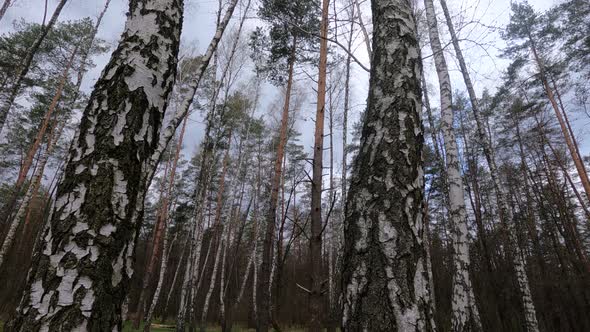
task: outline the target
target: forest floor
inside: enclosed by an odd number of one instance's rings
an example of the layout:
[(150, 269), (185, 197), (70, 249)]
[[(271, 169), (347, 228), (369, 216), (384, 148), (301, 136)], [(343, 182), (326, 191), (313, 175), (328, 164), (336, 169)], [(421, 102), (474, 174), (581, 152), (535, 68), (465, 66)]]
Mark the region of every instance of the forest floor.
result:
[[(166, 332), (175, 330), (173, 324), (163, 324), (153, 323), (151, 330), (153, 332)], [(136, 330), (132, 328), (132, 322), (128, 321), (124, 323), (123, 332), (143, 332), (143, 323), (141, 324), (140, 329)], [(232, 331), (237, 332), (254, 332), (256, 329), (250, 329), (245, 327), (235, 326), (232, 329)], [(206, 332), (221, 332), (221, 326), (210, 326), (206, 328)], [(288, 328), (281, 330), (287, 332), (301, 332), (305, 329), (298, 328)], [(1, 326), (0, 328), (0, 332), (2, 332)]]
[[(152, 332), (161, 332), (174, 331), (174, 327), (169, 325), (151, 324), (153, 325), (151, 329)], [(134, 332), (143, 331), (143, 323), (139, 330), (132, 329), (132, 322), (128, 321), (124, 323), (123, 332)], [(246, 332), (255, 331), (255, 329), (251, 329), (239, 327), (234, 327), (231, 331), (240, 332)], [(207, 328), (207, 332), (220, 332), (221, 328), (218, 326), (211, 326)], [(298, 332), (305, 331), (302, 329), (292, 328), (288, 328), (283, 331), (290, 332)], [(3, 327), (4, 323), (0, 320), (0, 332), (3, 332)]]

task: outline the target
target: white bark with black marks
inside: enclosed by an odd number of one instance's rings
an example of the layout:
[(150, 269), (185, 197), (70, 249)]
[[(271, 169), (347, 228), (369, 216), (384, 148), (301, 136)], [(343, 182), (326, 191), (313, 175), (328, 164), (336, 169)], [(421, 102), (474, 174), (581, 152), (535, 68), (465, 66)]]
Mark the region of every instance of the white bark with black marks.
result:
[(8, 331), (46, 331), (55, 330), (120, 331), (122, 327), (122, 308), (133, 272), (133, 259), (135, 240), (141, 225), (143, 201), (149, 180), (147, 169), (151, 155), (155, 151), (167, 101), (175, 79), (183, 7), (182, 0), (137, 0), (130, 3), (129, 15), (119, 45), (96, 84), (81, 120), (79, 133), (71, 148), (63, 179), (58, 187), (51, 218), (44, 229), (41, 242), (36, 250), (26, 289), (16, 316), (8, 325)]
[(362, 131), (360, 150), (354, 164), (346, 208), (344, 257), (343, 266), (343, 327), (345, 331), (433, 331), (431, 312), (431, 298), (428, 280), (426, 245), (423, 241), (423, 211), (424, 179), (422, 154), (424, 138), (420, 114), (421, 106), (421, 93), (420, 82), (421, 60), (413, 9), (410, 0), (374, 0), (373, 5), (373, 49), (368, 104)]
[(528, 278), (525, 267), (525, 261), (521, 250), (518, 246), (518, 241), (515, 234), (512, 230), (514, 227), (511, 210), (508, 204), (505, 192), (499, 178), (499, 174), (495, 159), (490, 137), (487, 135), (480, 111), (479, 104), (468, 69), (463, 56), (462, 52), (447, 5), (445, 0), (440, 0), (457, 58), (461, 71), (469, 96), (476, 125), (477, 132), (490, 172), (499, 208), (499, 212), (500, 218), (507, 227), (509, 247), (517, 275), (517, 280), (521, 293), (521, 299), (524, 308), (527, 331), (531, 332), (535, 332), (539, 331), (538, 322), (536, 316), (536, 310), (533, 302)]
[(432, 50), (440, 88), (441, 114), (441, 130), (443, 137), (446, 160), (446, 180), (448, 191), (449, 218), (452, 226), (453, 246), (453, 260), (454, 266), (452, 292), (452, 316), (451, 323), (453, 331), (482, 331), (481, 324), (478, 310), (474, 298), (469, 271), (470, 262), (469, 251), (467, 217), (464, 193), (464, 187), (459, 164), (459, 151), (453, 126), (454, 119), (452, 105), (452, 87), (447, 65), (440, 39), (433, 0), (424, 0), (430, 40)]

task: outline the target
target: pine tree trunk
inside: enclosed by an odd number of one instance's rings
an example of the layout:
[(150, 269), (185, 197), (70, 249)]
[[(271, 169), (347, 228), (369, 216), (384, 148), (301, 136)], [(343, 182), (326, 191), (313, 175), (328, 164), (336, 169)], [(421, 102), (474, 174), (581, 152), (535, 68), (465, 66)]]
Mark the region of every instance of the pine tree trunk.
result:
[(563, 136), (577, 171), (579, 177), (589, 202), (590, 202), (590, 182), (583, 162), (575, 145), (573, 136), (570, 135), (570, 131), (568, 131), (566, 123), (557, 103), (555, 96), (546, 76), (544, 65), (536, 49), (536, 47), (532, 37), (530, 37), (531, 49), (539, 70), (541, 82), (558, 120)]
[(12, 212), (27, 176), (33, 164), (33, 160), (39, 149), (45, 136), (46, 131), (50, 124), (61, 97), (62, 92), (69, 78), (69, 72), (73, 65), (75, 56), (78, 50), (78, 45), (77, 45), (71, 55), (63, 71), (56, 91), (49, 107), (44, 117), (40, 127), (31, 146), (28, 150), (20, 168), (13, 190), (12, 195), (4, 209), (6, 218), (13, 214)]
[[(161, 211), (165, 208), (161, 208), (159, 214), (156, 218), (156, 222), (154, 226), (152, 245), (149, 253), (147, 265), (146, 265), (139, 297), (137, 310), (135, 316), (133, 327), (135, 329), (139, 329), (141, 320), (144, 318), (145, 306), (149, 296), (148, 292), (150, 291), (149, 287), (152, 276), (157, 265), (160, 251), (160, 248), (165, 240), (166, 228), (166, 218)], [(167, 200), (164, 196), (160, 203), (164, 206), (168, 204)], [(164, 252), (162, 252), (161, 258), (164, 258)]]
[(146, 176), (150, 156), (156, 148), (158, 134), (167, 104), (167, 99), (174, 82), (182, 21), (182, 3), (174, 0), (144, 0), (131, 2), (127, 22), (119, 44), (97, 83), (82, 117), (79, 134), (70, 151), (63, 178), (58, 187), (52, 217), (43, 232), (42, 240), (36, 251), (25, 292), (16, 316), (8, 325), (8, 331), (68, 330), (109, 331), (122, 329), (122, 308), (133, 272), (133, 256), (136, 237), (141, 225), (142, 203), (149, 180)]
[(453, 231), (453, 258), (454, 264), (452, 294), (452, 330), (457, 332), (466, 331), (481, 331), (482, 329), (478, 310), (476, 304), (472, 301), (474, 297), (469, 272), (470, 263), (468, 237), (467, 215), (465, 206), (464, 187), (459, 164), (459, 151), (453, 126), (454, 120), (452, 104), (452, 91), (450, 78), (439, 35), (433, 0), (424, 0), (430, 40), (440, 87), (441, 113), (441, 127), (446, 155), (446, 177), (449, 196), (449, 215)]
[[(181, 267), (184, 266), (182, 263), (187, 250), (191, 246), (186, 246), (187, 241), (190, 237), (190, 234), (180, 247), (181, 248), (181, 255), (178, 261), (179, 262), (175, 270), (173, 278), (169, 288), (168, 293), (166, 296), (166, 300), (162, 309), (163, 321), (166, 321), (167, 316), (168, 312), (168, 308), (171, 297), (174, 291), (174, 287), (178, 278), (178, 276), (181, 271)], [(188, 265), (188, 260), (187, 263)]]
[[(149, 332), (151, 329), (151, 323), (156, 306), (158, 302), (159, 296), (161, 292), (166, 271), (170, 252), (169, 253), (168, 245), (167, 230), (168, 220), (164, 221), (165, 228), (163, 234), (162, 255), (160, 268), (157, 285), (150, 305), (147, 312), (144, 322), (144, 332)], [(163, 216), (163, 218), (167, 218), (167, 216)]]
[(355, 161), (346, 207), (344, 259), (343, 264), (343, 330), (348, 331), (433, 331), (430, 314), (431, 301), (428, 278), (423, 218), (424, 173), (422, 167), (423, 137), (420, 110), (421, 101), (420, 76), (421, 58), (412, 6), (410, 0), (375, 0), (373, 4), (373, 51), (368, 102), (362, 133), (360, 151)]
[(500, 218), (503, 223), (508, 225), (506, 230), (508, 237), (508, 248), (510, 252), (517, 275), (517, 280), (521, 294), (521, 300), (524, 308), (526, 325), (528, 332), (535, 332), (539, 331), (535, 307), (532, 299), (528, 277), (526, 274), (524, 257), (517, 243), (514, 232), (510, 230), (514, 227), (511, 213), (502, 187), (500, 183), (499, 174), (494, 157), (493, 151), (490, 138), (486, 133), (484, 125), (480, 114), (479, 104), (473, 86), (459, 43), (445, 0), (440, 0), (455, 51), (470, 100), (474, 117), (476, 122), (477, 131), (490, 171), (498, 205)]
[[(151, 249), (147, 250), (147, 243), (146, 246), (146, 256), (147, 264), (144, 271), (137, 307), (133, 324), (133, 329), (139, 329), (141, 321), (144, 317), (146, 302), (149, 297), (148, 290), (153, 273), (158, 261), (160, 248), (165, 240), (166, 226), (167, 217), (165, 215), (168, 207), (167, 184), (168, 173), (171, 166), (171, 160), (169, 159), (165, 165), (163, 179), (161, 182), (160, 196), (158, 200), (159, 204), (155, 217), (155, 222), (152, 233)], [(162, 252), (161, 257), (163, 260), (165, 252)]]
[(29, 186), (15, 215), (11, 220), (8, 231), (0, 248), (0, 268), (2, 265), (5, 257), (11, 247), (21, 220), (25, 215), (25, 213), (29, 207), (29, 203), (37, 193), (37, 192), (42, 180), (45, 167), (55, 145), (55, 141), (57, 141), (65, 124), (65, 120), (61, 120), (58, 128), (54, 127), (58, 124), (54, 123), (48, 135), (47, 139), (46, 148), (41, 155), (38, 166), (37, 166), (34, 174), (31, 179)]
[[(85, 67), (90, 51), (93, 46), (96, 35), (111, 0), (106, 0), (104, 8), (100, 13), (95, 24), (93, 31), (89, 38), (88, 47), (83, 54), (78, 71), (76, 85), (74, 90), (75, 94), (70, 105), (73, 106), (78, 99), (79, 94), (86, 66)], [(33, 191), (28, 199), (31, 199), (36, 196), (44, 174), (44, 168), (47, 161), (46, 159), (44, 163), (40, 163), (40, 165), (35, 172), (39, 174), (38, 180), (32, 182), (34, 186), (32, 189)], [(57, 132), (57, 137), (51, 141), (54, 142), (50, 145), (45, 152), (47, 154), (46, 158), (48, 158), (54, 146), (61, 136), (61, 133), (66, 124), (66, 120), (61, 120), (59, 125), (59, 129), (51, 128), (55, 131), (50, 136)], [(25, 204), (25, 199), (21, 204), (21, 208), (25, 207), (26, 211), (24, 221), (23, 232), (23, 237), (26, 237), (29, 223), (31, 210), (29, 204)], [(72, 53), (73, 58), (76, 52)], [(19, 209), (17, 215), (21, 213)], [(28, 192), (25, 196), (27, 197)]]
[[(220, 261), (221, 253), (225, 242), (224, 233), (225, 225), (221, 221), (221, 216), (223, 208), (223, 196), (226, 176), (229, 159), (229, 154), (232, 138), (232, 131), (230, 128), (229, 139), (228, 138), (229, 144), (225, 154), (218, 192), (215, 221), (213, 227), (213, 235), (211, 239), (211, 244), (217, 237), (217, 246), (212, 275), (209, 281), (209, 288), (206, 295), (200, 322), (200, 331), (205, 332), (207, 314), (209, 306), (209, 302), (214, 288), (217, 276), (217, 271)], [(203, 266), (203, 273), (206, 268), (206, 263)], [(229, 232), (230, 227), (227, 227), (227, 231)], [(223, 284), (221, 284), (220, 288), (223, 288)]]
[(294, 38), (291, 48), (291, 54), (289, 60), (289, 71), (285, 98), (282, 115), (278, 146), (274, 163), (274, 172), (271, 184), (269, 205), (265, 216), (266, 222), (263, 243), (262, 256), (262, 260), (260, 268), (260, 279), (257, 283), (256, 300), (257, 332), (267, 332), (269, 328), (271, 303), (270, 294), (270, 281), (272, 277), (272, 269), (274, 238), (279, 191), (282, 175), (282, 164), (285, 148), (287, 141), (287, 130), (289, 115), (290, 98), (293, 81), (293, 75), (297, 43)]
[[(0, 97), (0, 133), (1, 133), (9, 113), (18, 94), (22, 83), (29, 70), (35, 55), (48, 33), (54, 26), (61, 12), (67, 1), (68, 0), (60, 0), (48, 24), (43, 27), (39, 35), (28, 50), (17, 72), (16, 79), (6, 93)], [(9, 1), (6, 0), (0, 12), (3, 17)]]
[[(174, 187), (176, 170), (182, 146), (187, 123), (189, 117), (185, 117), (183, 123), (179, 137), (168, 181), (167, 191), (162, 200), (163, 202), (163, 207), (160, 218), (163, 219), (164, 225), (164, 230), (162, 235), (164, 240), (158, 285), (155, 292), (145, 320), (146, 322), (144, 328), (149, 329), (154, 309), (157, 304), (161, 290), (163, 280), (168, 258), (164, 256), (166, 252), (167, 241), (166, 236), (166, 229), (169, 216), (168, 204)], [(145, 284), (140, 293), (139, 301), (140, 305), (143, 303), (142, 296), (145, 292), (147, 285)], [(172, 292), (173, 286), (177, 275), (176, 273), (172, 284), (170, 293)], [(136, 322), (141, 319), (140, 311), (136, 318)], [(152, 255), (156, 252), (153, 248), (152, 250)], [(142, 310), (140, 306), (138, 310)]]
[(309, 313), (310, 313), (309, 328), (310, 332), (321, 332), (323, 311), (322, 306), (322, 238), (323, 221), (322, 220), (322, 190), (324, 125), (325, 111), (326, 79), (327, 54), (328, 14), (329, 8), (329, 4), (328, 0), (322, 0), (322, 17), (320, 29), (320, 50), (317, 103), (315, 125), (315, 139), (312, 169), (313, 169), (311, 188), (311, 226), (310, 249), (310, 267), (311, 287)]

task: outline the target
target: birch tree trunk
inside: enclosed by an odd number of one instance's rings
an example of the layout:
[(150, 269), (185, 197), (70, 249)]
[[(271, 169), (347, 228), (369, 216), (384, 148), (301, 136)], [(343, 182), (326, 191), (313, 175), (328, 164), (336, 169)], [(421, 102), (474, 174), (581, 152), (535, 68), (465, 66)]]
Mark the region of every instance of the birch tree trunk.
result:
[[(16, 79), (12, 84), (6, 93), (0, 96), (0, 133), (1, 133), (9, 113), (18, 94), (22, 83), (29, 70), (35, 55), (48, 33), (54, 26), (61, 12), (67, 1), (68, 0), (60, 0), (51, 18), (47, 24), (43, 26), (39, 35), (28, 50), (17, 72)], [(10, 1), (5, 1), (1, 13), (0, 19), (1, 19)]]
[[(223, 195), (225, 188), (225, 181), (229, 160), (229, 152), (231, 147), (232, 135), (232, 129), (230, 129), (228, 141), (228, 147), (225, 154), (218, 191), (217, 198), (216, 214), (213, 229), (213, 235), (209, 243), (213, 243), (217, 237), (217, 246), (213, 270), (209, 283), (209, 288), (206, 295), (200, 322), (200, 331), (205, 332), (206, 324), (206, 318), (209, 305), (209, 301), (211, 297), (216, 280), (217, 274), (217, 270), (219, 265), (221, 253), (223, 249), (223, 245), (225, 242), (224, 233), (225, 225), (221, 221), (221, 216), (224, 204), (223, 199)], [(203, 264), (203, 273), (205, 272), (206, 264)], [(227, 227), (227, 231), (229, 232), (230, 227)], [(203, 280), (202, 276), (199, 281)], [(223, 284), (219, 287), (223, 288)]]
[[(217, 277), (217, 272), (219, 265), (221, 253), (223, 249), (224, 240), (223, 233), (225, 225), (219, 225), (220, 228), (217, 241), (218, 243), (212, 272), (208, 291), (206, 295), (202, 313), (200, 321), (200, 332), (205, 332), (206, 328), (206, 319), (208, 311), (209, 303)], [(214, 241), (214, 237), (212, 237), (211, 241)]]
[(463, 181), (460, 171), (458, 146), (453, 126), (454, 120), (452, 105), (452, 90), (450, 78), (439, 35), (438, 26), (433, 0), (424, 0), (431, 47), (433, 54), (440, 87), (441, 113), (441, 127), (446, 155), (446, 176), (449, 198), (449, 215), (453, 231), (453, 260), (454, 264), (452, 294), (452, 318), (451, 322), (452, 330), (457, 332), (466, 331), (481, 331), (482, 329), (478, 310), (474, 298), (469, 271), (470, 262), (468, 238), (468, 230)]
[(128, 18), (118, 47), (97, 82), (81, 120), (79, 134), (70, 151), (63, 178), (58, 187), (51, 218), (44, 229), (41, 242), (36, 250), (24, 295), (16, 315), (8, 324), (8, 331), (68, 330), (118, 331), (122, 329), (122, 308), (133, 272), (133, 256), (136, 237), (141, 225), (143, 201), (149, 180), (146, 176), (149, 159), (156, 147), (160, 127), (174, 81), (182, 22), (182, 3), (174, 0), (138, 0), (130, 3)]
[[(358, 14), (357, 15), (359, 21), (358, 23), (363, 34), (363, 40), (366, 46), (367, 51), (370, 61), (372, 60), (372, 53), (371, 40), (367, 31), (365, 23), (363, 22), (362, 13), (360, 6), (360, 4), (358, 0), (353, 0), (355, 6)], [(353, 12), (354, 12), (354, 7), (352, 8)], [(350, 53), (350, 48), (349, 51)]]
[(215, 33), (205, 53), (200, 59), (200, 63), (195, 73), (193, 74), (194, 78), (190, 83), (186, 94), (183, 98), (176, 112), (163, 130), (159, 138), (157, 147), (150, 159), (152, 177), (158, 164), (162, 154), (170, 142), (182, 120), (186, 117), (193, 102), (194, 97), (211, 59), (217, 49), (219, 43), (232, 17), (234, 11), (237, 4), (238, 0), (231, 0), (223, 17), (217, 26)]
[(428, 279), (426, 245), (423, 240), (424, 225), (423, 216), (424, 175), (422, 165), (423, 137), (420, 113), (421, 103), (420, 74), (421, 60), (413, 9), (410, 0), (375, 0), (373, 4), (373, 51), (368, 102), (362, 133), (360, 150), (355, 162), (347, 198), (343, 271), (343, 327), (345, 331), (434, 331), (430, 314), (431, 300)]
[(5, 14), (8, 8), (11, 4), (11, 0), (4, 0), (4, 2), (1, 8), (0, 9), (0, 21), (1, 21)]
[(529, 332), (537, 332), (539, 330), (535, 307), (531, 295), (528, 277), (526, 273), (524, 257), (520, 249), (517, 244), (515, 233), (511, 231), (514, 227), (511, 212), (504, 191), (500, 182), (499, 175), (494, 156), (490, 138), (486, 133), (486, 129), (482, 120), (478, 101), (475, 92), (459, 43), (445, 0), (440, 0), (455, 51), (470, 100), (478, 134), (490, 172), (499, 208), (500, 219), (507, 225), (508, 241), (508, 246), (511, 253), (517, 276), (517, 280), (521, 293), (521, 299), (524, 308), (526, 325)]
[[(342, 149), (343, 153), (342, 160), (341, 183), (341, 189), (342, 215), (341, 217), (344, 222), (345, 219), (345, 207), (347, 196), (347, 168), (348, 162), (347, 145), (348, 123), (348, 115), (350, 107), (350, 89), (351, 67), (352, 58), (350, 54), (352, 47), (354, 32), (354, 23), (351, 22), (350, 29), (347, 40), (347, 49), (348, 53), (345, 64), (345, 72), (344, 99), (342, 125)], [(354, 6), (350, 6), (349, 15), (350, 20), (353, 21), (355, 16)]]

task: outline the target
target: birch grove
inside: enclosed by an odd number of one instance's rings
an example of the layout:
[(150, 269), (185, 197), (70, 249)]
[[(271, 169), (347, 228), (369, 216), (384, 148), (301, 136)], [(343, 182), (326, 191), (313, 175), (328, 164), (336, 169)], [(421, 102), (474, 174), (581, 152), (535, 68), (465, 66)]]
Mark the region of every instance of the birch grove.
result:
[(222, 0), (207, 2), (188, 0), (146, 0), (83, 2), (52, 0), (40, 2), (6, 0), (0, 3), (0, 329), (7, 331), (327, 331), (590, 331), (590, 205), (588, 132), (590, 77), (590, 6), (585, 0), (486, 2), (466, 6), (457, 0), (260, 0)]

